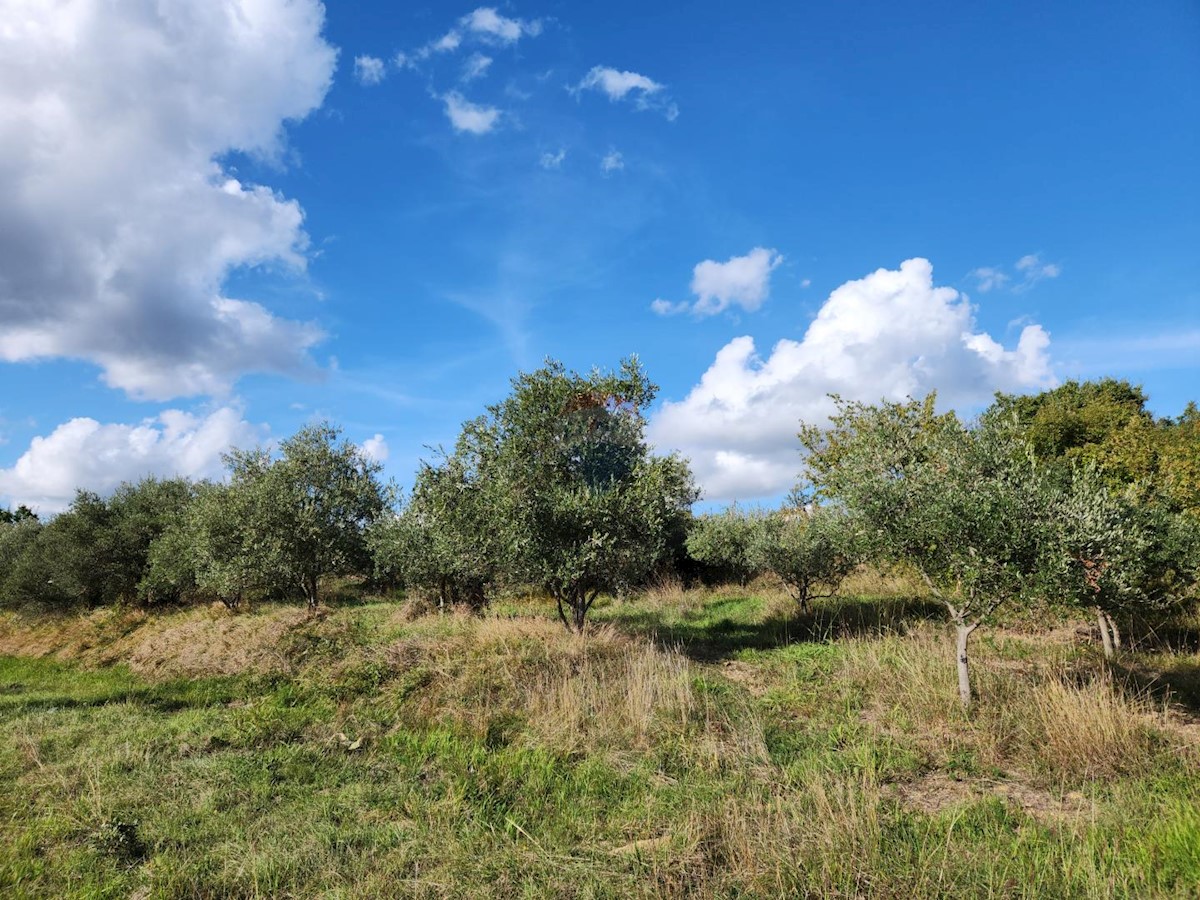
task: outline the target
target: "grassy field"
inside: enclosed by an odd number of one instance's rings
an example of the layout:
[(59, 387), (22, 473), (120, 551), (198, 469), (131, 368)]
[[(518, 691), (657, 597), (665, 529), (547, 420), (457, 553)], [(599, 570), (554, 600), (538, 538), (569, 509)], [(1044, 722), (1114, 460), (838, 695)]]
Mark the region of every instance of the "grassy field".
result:
[(950, 640), (937, 607), (864, 583), (859, 596), (827, 603), (803, 617), (770, 589), (684, 592), (672, 587), (598, 607), (590, 636), (568, 636), (543, 603), (508, 603), (481, 618), (419, 614), (411, 604), (347, 601), (312, 616), (293, 607), (265, 606), (235, 615), (209, 608), (165, 613), (107, 612), (55, 620), (0, 619), (0, 891), (4, 897), (1005, 897), (1200, 897), (1200, 657), (1184, 652), (1129, 653), (1118, 667), (1105, 667), (1085, 624), (1066, 621), (1036, 632), (1017, 623), (978, 635), (976, 668), (979, 702), (969, 717), (958, 709)]

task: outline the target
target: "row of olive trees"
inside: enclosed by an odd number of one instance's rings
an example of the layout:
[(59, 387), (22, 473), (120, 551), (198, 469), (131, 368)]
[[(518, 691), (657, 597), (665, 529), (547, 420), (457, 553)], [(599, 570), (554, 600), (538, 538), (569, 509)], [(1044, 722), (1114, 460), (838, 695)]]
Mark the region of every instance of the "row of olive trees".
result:
[(217, 483), (149, 478), (135, 484), (122, 484), (108, 499), (80, 490), (69, 509), (44, 524), (31, 514), (0, 525), (0, 601), (9, 606), (32, 604), (57, 608), (125, 603), (149, 604), (198, 599), (216, 599), (235, 609), (247, 595), (301, 598), (315, 607), (322, 577), (372, 571), (366, 531), (391, 504), (390, 489), (379, 481), (380, 467), (329, 425), (309, 426), (281, 444), (276, 454), (263, 449), (231, 451), (226, 457), (228, 481)]
[(312, 425), (280, 444), (278, 450), (235, 450), (226, 455), (227, 479), (218, 483), (150, 479), (121, 486), (109, 499), (81, 491), (68, 510), (45, 524), (19, 513), (0, 525), (0, 602), (59, 607), (217, 599), (235, 609), (248, 597), (296, 598), (317, 606), (323, 578), (354, 575), (433, 594), (442, 602), (482, 607), (500, 587), (531, 588), (553, 597), (564, 625), (580, 631), (598, 595), (637, 586), (678, 551), (697, 495), (688, 466), (679, 457), (654, 455), (644, 441), (645, 415), (657, 391), (634, 358), (615, 372), (574, 373), (555, 362), (515, 379), (510, 396), (464, 426), (454, 450), (422, 465), (409, 499), (402, 504), (379, 478), (380, 467), (328, 425)]
[[(906, 563), (920, 575), (930, 593), (944, 604), (955, 628), (960, 697), (968, 705), (971, 697), (968, 645), (971, 635), (1006, 605), (1066, 600), (1094, 610), (1108, 656), (1121, 644), (1117, 616), (1134, 611), (1168, 608), (1194, 598), (1200, 563), (1200, 528), (1180, 496), (1144, 480), (1122, 481), (1092, 455), (1038, 452), (1036, 422), (1012, 411), (1010, 398), (1001, 397), (975, 427), (966, 426), (952, 413), (936, 414), (932, 395), (924, 400), (873, 405), (839, 401), (828, 426), (804, 426), (799, 436), (805, 451), (805, 478), (790, 511), (745, 515), (735, 509), (701, 519), (687, 539), (691, 555), (742, 581), (762, 572), (773, 572), (805, 607), (814, 596), (831, 594), (858, 562)], [(1096, 394), (1106, 399), (1111, 384)], [(1068, 429), (1046, 428), (1060, 436)]]

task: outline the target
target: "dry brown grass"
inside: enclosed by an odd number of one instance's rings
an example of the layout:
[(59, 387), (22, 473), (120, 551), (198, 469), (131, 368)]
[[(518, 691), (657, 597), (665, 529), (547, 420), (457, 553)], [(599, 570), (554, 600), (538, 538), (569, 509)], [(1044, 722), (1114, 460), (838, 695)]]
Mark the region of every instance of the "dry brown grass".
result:
[(220, 603), (207, 607), (175, 612), (150, 614), (143, 611), (107, 609), (81, 615), (56, 617), (35, 622), (8, 617), (0, 629), (0, 655), (47, 657), (93, 665), (125, 664), (139, 674), (161, 677), (221, 675), (286, 671), (291, 667), (281, 648), (286, 634), (313, 621), (309, 612), (293, 607), (271, 607), (251, 613), (230, 614)]
[(925, 595), (925, 591), (916, 574), (901, 566), (896, 566), (883, 568), (865, 565), (860, 567), (842, 583), (840, 593), (844, 596), (889, 597), (909, 597)]
[(640, 597), (640, 601), (655, 607), (664, 607), (681, 608), (694, 598), (695, 591), (690, 592), (686, 589), (682, 580), (676, 573), (664, 573), (655, 577), (642, 592)]
[(419, 622), (408, 636), (389, 645), (383, 653), (405, 686), (418, 677), (421, 690), (413, 692), (404, 712), (424, 721), (450, 722), (482, 737), (507, 728), (511, 738), (569, 753), (638, 751), (687, 734), (689, 740), (678, 742), (695, 764), (717, 767), (732, 756), (764, 761), (767, 757), (761, 725), (740, 716), (736, 725), (695, 691), (698, 667), (677, 650), (661, 648), (644, 639), (630, 637), (610, 626), (590, 627), (586, 635), (576, 635), (549, 620), (464, 617), (436, 617), (427, 623)]
[(842, 676), (858, 687), (865, 720), (904, 744), (918, 749), (936, 769), (965, 759), (1004, 770), (1022, 768), (1045, 784), (1077, 783), (1134, 774), (1151, 766), (1167, 732), (1179, 731), (1165, 705), (1114, 679), (1101, 662), (1068, 662), (1067, 649), (1061, 642), (1039, 643), (1027, 660), (1000, 657), (980, 642), (973, 648), (972, 675), (977, 697), (971, 713), (964, 713), (957, 700), (952, 638), (947, 629), (923, 625), (902, 638), (845, 641)]

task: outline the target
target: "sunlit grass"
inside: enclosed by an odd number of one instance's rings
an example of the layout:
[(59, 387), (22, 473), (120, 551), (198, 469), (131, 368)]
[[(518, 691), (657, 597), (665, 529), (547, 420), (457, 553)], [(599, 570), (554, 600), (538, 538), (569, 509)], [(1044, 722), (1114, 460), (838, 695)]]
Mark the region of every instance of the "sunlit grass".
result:
[(1191, 896), (1200, 879), (1200, 781), (1192, 695), (1146, 685), (1150, 670), (1186, 689), (1197, 660), (1182, 653), (1130, 656), (1129, 671), (1108, 669), (1088, 642), (1015, 630), (992, 633), (977, 649), (979, 703), (969, 716), (957, 706), (949, 639), (936, 607), (897, 591), (824, 602), (809, 616), (768, 585), (688, 591), (666, 584), (646, 596), (601, 602), (589, 636), (568, 635), (543, 601), (514, 599), (484, 618), (455, 614), (414, 616), (394, 603), (347, 603), (314, 616), (271, 605), (237, 615), (197, 609), (151, 616), (116, 613), (35, 625), (9, 618), (0, 627), (5, 652), (37, 655), (0, 657), (0, 895), (118, 897), (430, 897), (453, 896), (673, 897), (872, 896), (1112, 897)]

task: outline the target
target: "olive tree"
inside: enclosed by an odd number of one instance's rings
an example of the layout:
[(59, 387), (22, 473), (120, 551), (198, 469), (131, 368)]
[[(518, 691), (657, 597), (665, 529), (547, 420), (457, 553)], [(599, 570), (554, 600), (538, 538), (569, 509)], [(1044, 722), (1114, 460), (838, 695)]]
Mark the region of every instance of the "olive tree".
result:
[[(235, 609), (249, 592), (283, 596), (302, 596), (310, 608), (317, 606), (321, 579), (333, 575), (370, 573), (371, 561), (366, 532), (390, 505), (390, 489), (379, 481), (380, 466), (349, 441), (342, 440), (339, 429), (323, 423), (306, 427), (280, 444), (277, 454), (262, 448), (232, 451), (224, 456), (229, 473), (228, 483), (206, 487), (195, 500), (184, 532), (164, 535), (153, 574), (164, 584), (185, 587), (192, 576), (199, 592), (216, 596)], [(185, 565), (172, 565), (171, 549), (188, 547), (193, 565), (190, 574)]]
[(828, 427), (804, 426), (799, 437), (807, 451), (807, 478), (818, 496), (835, 502), (860, 518), (871, 546), (882, 557), (909, 561), (922, 576), (932, 594), (944, 604), (955, 627), (959, 692), (964, 708), (971, 704), (968, 640), (1004, 603), (1029, 599), (1047, 590), (1055, 567), (1047, 557), (1054, 549), (1056, 484), (1003, 419), (973, 429), (965, 427), (952, 413), (937, 415), (933, 394), (923, 400), (872, 405), (836, 400), (837, 410)]
[(811, 600), (835, 596), (844, 580), (854, 571), (862, 560), (861, 532), (857, 523), (843, 511), (820, 506), (809, 505), (775, 512), (764, 519), (757, 533), (752, 553), (760, 565), (778, 577), (802, 611), (808, 611)]
[(1190, 597), (1200, 576), (1200, 537), (1186, 513), (1175, 513), (1166, 504), (1144, 502), (1138, 498), (1144, 493), (1135, 484), (1123, 489), (1113, 489), (1097, 465), (1090, 462), (1076, 466), (1057, 510), (1062, 542), (1059, 560), (1071, 599), (1094, 610), (1106, 658), (1112, 658), (1121, 647), (1121, 635), (1116, 616), (1140, 610), (1164, 610), (1178, 605)]
[(726, 582), (736, 582), (743, 586), (763, 571), (763, 564), (759, 554), (759, 535), (766, 519), (759, 513), (742, 511), (735, 504), (720, 512), (705, 514), (695, 518), (687, 532), (686, 547), (689, 557), (703, 565), (711, 576)]
[(242, 549), (253, 562), (279, 579), (272, 586), (300, 594), (311, 609), (317, 606), (321, 579), (327, 576), (370, 572), (370, 555), (366, 541), (366, 530), (389, 506), (389, 489), (378, 480), (382, 466), (349, 441), (342, 439), (340, 430), (326, 423), (309, 425), (280, 444), (278, 457), (261, 450), (234, 451), (225, 458), (230, 471), (230, 488), (247, 508)]
[(657, 392), (634, 357), (614, 372), (570, 373), (557, 361), (513, 379), (511, 395), (465, 426), (454, 453), (460, 466), (487, 487), (489, 526), (497, 541), (499, 564), (506, 579), (546, 591), (556, 602), (560, 618), (568, 629), (583, 631), (588, 613), (600, 592), (616, 590), (645, 578), (668, 550), (668, 542), (697, 496), (687, 464), (677, 457), (652, 454), (644, 439), (645, 411)]
[(477, 610), (487, 605), (499, 571), (498, 533), (489, 487), (464, 467), (462, 455), (443, 456), (437, 463), (422, 463), (412, 494), (399, 515), (380, 520), (371, 530), (369, 538), (377, 575), (433, 596), (441, 609), (450, 604), (463, 604)]

